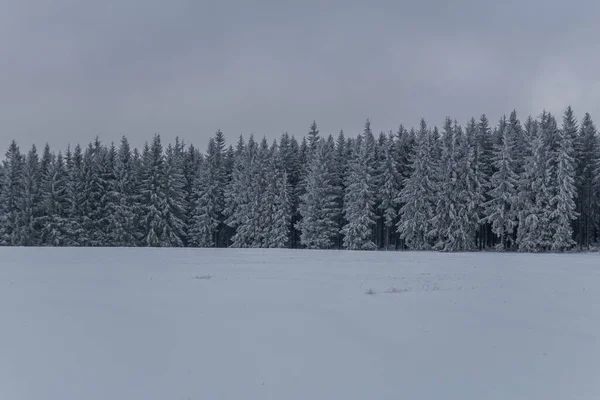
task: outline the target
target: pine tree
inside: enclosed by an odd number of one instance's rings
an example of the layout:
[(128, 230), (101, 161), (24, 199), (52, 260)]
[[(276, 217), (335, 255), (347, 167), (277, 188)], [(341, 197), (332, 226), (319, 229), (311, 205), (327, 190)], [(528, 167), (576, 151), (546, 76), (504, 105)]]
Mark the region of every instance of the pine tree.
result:
[[(105, 189), (105, 184), (102, 180), (102, 165), (105, 149), (101, 144), (97, 137), (93, 144), (89, 144), (83, 155), (82, 170), (83, 195), (81, 200), (82, 212), (82, 228), (86, 231), (88, 240), (88, 245), (95, 246), (102, 246), (104, 241), (104, 234), (102, 227), (104, 216), (102, 204), (102, 199)], [(44, 156), (42, 159), (42, 166), (44, 163)]]
[(164, 222), (162, 212), (164, 210), (166, 201), (163, 190), (165, 177), (164, 158), (161, 141), (159, 135), (155, 135), (150, 148), (146, 143), (142, 156), (142, 174), (141, 184), (142, 206), (144, 217), (142, 221), (143, 225), (143, 238), (142, 242), (144, 246), (153, 247), (161, 247), (163, 244), (163, 238)]
[(372, 229), (376, 222), (376, 216), (374, 212), (375, 198), (375, 193), (373, 183), (373, 171), (369, 163), (369, 142), (365, 137), (365, 140), (361, 141), (360, 146), (356, 151), (351, 162), (349, 174), (346, 183), (346, 188), (344, 196), (344, 213), (345, 217), (348, 222), (342, 229), (344, 236), (344, 248), (351, 250), (375, 250), (377, 246), (372, 240)]
[(22, 195), (21, 216), (22, 229), (20, 243), (25, 246), (33, 246), (38, 245), (40, 241), (39, 234), (39, 229), (36, 223), (42, 210), (40, 206), (41, 200), (41, 183), (39, 159), (36, 146), (34, 144), (28, 153), (23, 168), (23, 172), (22, 176), (23, 182), (22, 186), (23, 190)]
[(589, 113), (585, 113), (576, 143), (576, 174), (577, 178), (576, 182), (577, 190), (577, 211), (580, 216), (578, 225), (579, 227), (577, 234), (580, 245), (589, 249), (591, 244), (595, 238), (594, 232), (600, 222), (596, 220), (598, 215), (600, 202), (600, 191), (595, 190), (596, 185), (595, 178), (600, 182), (600, 174), (594, 170), (600, 167), (600, 141), (594, 124)]
[(317, 145), (316, 153), (311, 157), (305, 184), (305, 192), (300, 199), (299, 211), (302, 217), (297, 226), (301, 233), (301, 244), (310, 249), (325, 249), (333, 247), (338, 232), (336, 220), (338, 201), (336, 194), (338, 190), (333, 183), (334, 178), (331, 174), (331, 168), (329, 164), (332, 159), (332, 155), (328, 153), (328, 147), (325, 141), (320, 140)]
[(470, 138), (464, 136), (462, 129), (456, 122), (452, 123), (451, 119), (447, 117), (444, 128), (444, 146), (441, 167), (438, 174), (436, 212), (432, 222), (438, 242), (436, 246), (439, 250), (450, 251), (468, 251), (474, 247), (475, 231), (478, 223), (477, 208), (483, 200), (482, 194), (478, 192), (479, 188), (476, 174), (472, 167), (474, 160), (474, 147), (469, 143), (469, 139), (474, 141), (474, 137)]
[(313, 121), (310, 127), (310, 129), (308, 135), (308, 145), (309, 153), (311, 156), (315, 153), (317, 148), (317, 144), (320, 138), (319, 135), (319, 131), (317, 125), (315, 121)]
[(542, 135), (537, 132), (537, 123), (528, 129), (531, 143), (531, 155), (527, 157), (524, 167), (524, 171), (519, 180), (519, 217), (517, 237), (517, 243), (521, 252), (535, 252), (540, 251), (549, 244), (544, 243), (543, 238), (542, 229), (544, 221), (544, 209), (547, 205), (548, 198), (547, 195), (545, 163), (545, 149)]
[(434, 172), (432, 168), (433, 164), (432, 158), (433, 150), (432, 136), (424, 120), (421, 120), (421, 124), (413, 151), (410, 155), (410, 168), (413, 172), (405, 182), (397, 200), (402, 206), (400, 210), (400, 217), (397, 228), (401, 238), (405, 240), (408, 247), (415, 250), (425, 250), (431, 248), (430, 233), (432, 229), (431, 221), (434, 214), (435, 189), (433, 179)]
[(136, 217), (134, 208), (135, 206), (135, 193), (136, 185), (133, 158), (128, 140), (123, 135), (116, 157), (114, 167), (114, 180), (111, 186), (111, 192), (114, 196), (113, 208), (108, 229), (108, 240), (112, 245), (119, 246), (134, 246), (136, 242), (135, 234), (136, 230), (135, 221)]
[(184, 187), (185, 201), (187, 207), (185, 215), (185, 222), (188, 230), (185, 242), (186, 246), (196, 246), (198, 245), (195, 240), (196, 229), (194, 219), (196, 215), (198, 196), (198, 185), (201, 181), (200, 180), (201, 164), (203, 164), (203, 156), (191, 143), (184, 155), (183, 172), (185, 183)]
[(494, 160), (494, 164), (496, 171), (492, 176), (490, 183), (490, 189), (488, 193), (491, 199), (485, 203), (485, 220), (491, 224), (492, 232), (501, 240), (497, 245), (497, 250), (503, 250), (509, 247), (512, 242), (512, 236), (517, 223), (517, 217), (515, 208), (516, 202), (516, 186), (518, 177), (514, 171), (514, 163), (512, 157), (514, 149), (514, 143), (507, 129), (503, 129), (501, 135), (500, 144), (496, 145)]
[(400, 191), (401, 179), (398, 172), (398, 163), (396, 157), (397, 151), (395, 147), (394, 137), (391, 132), (381, 148), (382, 154), (378, 173), (380, 178), (378, 195), (379, 197), (379, 207), (383, 216), (383, 225), (385, 229), (384, 236), (384, 245), (387, 250), (390, 245), (390, 236), (396, 223), (398, 212), (397, 198)]
[(161, 211), (161, 216), (163, 220), (162, 226), (161, 247), (183, 247), (186, 232), (185, 217), (186, 206), (184, 189), (185, 183), (185, 179), (183, 173), (183, 148), (177, 139), (174, 147), (168, 144), (165, 156), (164, 169), (162, 183), (162, 192), (164, 200)]
[(117, 191), (115, 169), (117, 153), (113, 142), (110, 147), (101, 153), (101, 157), (99, 161), (100, 189), (101, 196), (100, 203), (101, 215), (98, 221), (98, 244), (101, 246), (122, 246), (125, 245), (113, 237), (115, 225), (115, 217), (117, 214), (119, 206), (119, 195)]
[(57, 157), (52, 159), (44, 184), (43, 197), (42, 201), (44, 212), (42, 219), (41, 242), (46, 245), (53, 246), (65, 246), (71, 244), (69, 232), (69, 220), (68, 215), (70, 206), (69, 202), (67, 181), (68, 177), (66, 167), (61, 153), (59, 152)]
[(213, 247), (217, 246), (217, 241), (218, 229), (221, 219), (221, 214), (223, 210), (224, 192), (224, 188), (221, 186), (222, 182), (221, 170), (217, 156), (218, 153), (216, 141), (212, 137), (208, 144), (207, 154), (195, 185), (196, 191), (196, 203), (192, 225), (189, 230), (194, 244), (200, 247)]
[(283, 168), (278, 168), (277, 164), (280, 159), (278, 147), (274, 144), (271, 149), (271, 156), (264, 160), (267, 164), (265, 174), (266, 187), (262, 195), (261, 203), (263, 207), (262, 212), (263, 230), (263, 247), (270, 248), (282, 248), (287, 247), (289, 239), (291, 216), (291, 206), (289, 192), (290, 192), (287, 174)]
[(67, 195), (69, 206), (69, 233), (70, 243), (74, 246), (84, 246), (89, 243), (88, 232), (83, 228), (84, 214), (85, 180), (83, 166), (83, 155), (81, 147), (77, 144), (71, 157), (69, 152), (67, 152), (67, 160), (66, 167), (68, 176), (67, 183)]
[(577, 217), (575, 201), (576, 192), (575, 181), (575, 164), (573, 144), (573, 139), (577, 134), (577, 126), (570, 106), (565, 113), (563, 120), (563, 126), (558, 132), (559, 136), (559, 140), (556, 158), (556, 182), (557, 186), (554, 197), (550, 201), (553, 211), (550, 216), (555, 221), (556, 229), (553, 236), (552, 251), (563, 251), (572, 248), (575, 244), (573, 237), (572, 223)]
[(241, 138), (237, 148), (241, 150), (235, 165), (232, 177), (232, 181), (228, 191), (228, 214), (227, 224), (237, 230), (231, 240), (232, 242), (231, 247), (261, 247), (260, 226), (260, 200), (261, 194), (260, 189), (261, 185), (257, 178), (260, 174), (258, 158), (259, 154), (258, 145), (251, 134), (248, 143), (245, 147)]
[(21, 210), (23, 190), (22, 170), (23, 158), (16, 143), (13, 139), (6, 153), (6, 158), (3, 163), (2, 176), (2, 190), (0, 194), (0, 244), (4, 245), (15, 246), (21, 245), (22, 236), (21, 231), (23, 225), (21, 219)]
[(429, 234), (436, 240), (435, 248), (442, 250), (449, 239), (448, 237), (452, 219), (456, 217), (455, 212), (454, 193), (456, 181), (455, 177), (456, 171), (455, 146), (455, 135), (451, 117), (446, 117), (443, 129), (442, 138), (440, 142), (441, 146), (441, 156), (438, 162), (433, 162), (434, 172), (432, 181), (435, 188), (434, 209), (434, 214), (431, 221), (432, 229)]

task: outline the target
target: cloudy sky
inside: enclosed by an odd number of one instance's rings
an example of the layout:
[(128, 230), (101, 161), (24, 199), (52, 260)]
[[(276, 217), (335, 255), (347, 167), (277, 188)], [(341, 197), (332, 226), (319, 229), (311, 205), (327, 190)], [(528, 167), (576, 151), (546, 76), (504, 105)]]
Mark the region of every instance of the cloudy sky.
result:
[(204, 148), (208, 137), (221, 128), (230, 142), (243, 133), (277, 138), (284, 130), (301, 137), (315, 119), (323, 133), (336, 133), (341, 129), (352, 136), (362, 129), (365, 118), (370, 118), (375, 131), (395, 129), (400, 123), (413, 127), (423, 116), (431, 124), (440, 125), (447, 114), (464, 124), (470, 117), (486, 113), (493, 121), (515, 108), (522, 118), (546, 108), (559, 114), (570, 103), (579, 117), (589, 111), (600, 123), (600, 3), (596, 0), (557, 1), (553, 0), (483, 0), (359, 1), (351, 0), (315, 1), (261, 0), (249, 1), (125, 0), (0, 0), (0, 137), (6, 148), (13, 137), (24, 148), (49, 141), (54, 149), (78, 142), (85, 144), (98, 134), (103, 142), (117, 141), (125, 133), (136, 147), (159, 132), (167, 142), (177, 136)]

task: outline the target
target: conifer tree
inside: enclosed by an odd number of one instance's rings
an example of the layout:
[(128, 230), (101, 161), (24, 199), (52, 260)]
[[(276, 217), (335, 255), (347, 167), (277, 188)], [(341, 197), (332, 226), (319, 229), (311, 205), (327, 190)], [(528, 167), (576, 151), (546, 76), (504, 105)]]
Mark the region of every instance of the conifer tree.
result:
[(2, 176), (2, 190), (0, 194), (0, 244), (14, 246), (20, 245), (22, 237), (21, 230), (22, 226), (21, 217), (21, 209), (23, 189), (22, 170), (23, 158), (17, 143), (13, 139), (6, 153), (6, 158), (3, 163)]
[(114, 164), (114, 180), (111, 186), (111, 192), (114, 197), (112, 204), (114, 207), (108, 228), (108, 241), (114, 245), (119, 246), (134, 246), (136, 242), (135, 234), (136, 228), (135, 224), (136, 216), (134, 208), (135, 206), (135, 192), (137, 184), (135, 177), (133, 158), (128, 140), (124, 135), (121, 140)]
[(68, 157), (70, 152), (67, 152), (67, 160), (66, 167), (68, 176), (67, 185), (67, 195), (69, 206), (69, 221), (70, 219), (69, 230), (70, 242), (75, 246), (84, 246), (89, 244), (88, 232), (83, 228), (84, 218), (84, 211), (85, 186), (83, 164), (83, 151), (78, 143), (73, 152), (72, 157)]
[(69, 222), (68, 215), (70, 206), (68, 196), (68, 189), (67, 182), (68, 176), (62, 155), (59, 151), (57, 158), (52, 160), (44, 183), (42, 205), (43, 203), (43, 210), (41, 234), (41, 241), (44, 245), (53, 246), (63, 246), (71, 244), (69, 232)]
[(38, 245), (40, 241), (39, 234), (39, 228), (37, 224), (38, 219), (42, 211), (41, 206), (41, 183), (39, 159), (36, 146), (34, 144), (27, 155), (23, 169), (22, 180), (23, 178), (22, 193), (21, 218), (22, 227), (20, 243), (25, 246), (33, 246)]
[(376, 216), (374, 212), (375, 198), (375, 193), (373, 183), (373, 171), (369, 162), (369, 142), (365, 136), (365, 140), (360, 141), (360, 145), (356, 150), (350, 165), (350, 170), (346, 182), (346, 188), (344, 196), (344, 213), (345, 217), (348, 222), (342, 229), (344, 236), (344, 248), (351, 250), (372, 250), (376, 249), (376, 245), (372, 239), (372, 229), (376, 222)]
[(289, 241), (289, 237), (291, 217), (291, 207), (289, 195), (289, 186), (287, 174), (284, 169), (276, 167), (280, 157), (278, 156), (279, 149), (275, 144), (270, 151), (272, 155), (265, 160), (266, 164), (265, 177), (266, 187), (262, 195), (261, 203), (263, 207), (262, 212), (263, 214), (262, 218), (264, 230), (262, 247), (271, 248), (282, 248), (286, 247)]
[(224, 205), (224, 192), (222, 172), (219, 157), (219, 152), (217, 143), (215, 139), (211, 138), (208, 143), (207, 154), (196, 182), (196, 207), (190, 232), (193, 238), (193, 242), (200, 247), (213, 247), (217, 246), (218, 230)]
[(331, 174), (331, 168), (329, 164), (332, 159), (332, 155), (328, 153), (329, 148), (324, 140), (318, 140), (315, 156), (311, 157), (306, 178), (305, 192), (300, 199), (299, 211), (302, 217), (297, 226), (301, 233), (301, 244), (310, 249), (326, 249), (332, 247), (338, 232), (336, 220), (338, 201), (336, 193), (337, 189), (332, 182), (334, 178)]
[(596, 182), (600, 183), (600, 177), (598, 168), (600, 168), (600, 141), (594, 124), (589, 113), (586, 113), (583, 119), (576, 143), (576, 161), (577, 211), (580, 216), (577, 235), (580, 245), (588, 249), (595, 238), (594, 232), (598, 229), (600, 221), (597, 220), (600, 202), (600, 191), (595, 190), (597, 187)]
[(163, 190), (164, 201), (161, 213), (163, 229), (162, 233), (161, 242), (161, 247), (183, 247), (187, 228), (185, 224), (185, 212), (187, 208), (185, 201), (185, 194), (184, 192), (185, 180), (183, 173), (183, 148), (177, 139), (175, 145), (168, 145), (165, 155), (164, 169), (161, 189)]
[(485, 220), (491, 224), (492, 231), (500, 240), (497, 246), (497, 250), (503, 250), (509, 247), (512, 242), (512, 236), (517, 223), (517, 217), (515, 208), (516, 200), (516, 186), (518, 177), (514, 171), (514, 164), (512, 156), (514, 149), (514, 143), (507, 129), (502, 129), (500, 140), (500, 144), (496, 145), (494, 160), (494, 166), (496, 170), (490, 181), (490, 189), (488, 193), (491, 199), (485, 203)]
[(143, 225), (143, 237), (142, 242), (144, 246), (151, 247), (160, 247), (162, 244), (164, 226), (164, 222), (162, 213), (166, 202), (163, 190), (165, 177), (164, 158), (161, 140), (159, 135), (155, 135), (150, 148), (146, 143), (142, 156), (142, 172), (141, 189), (143, 213), (144, 217), (142, 221)]
[(562, 251), (570, 249), (576, 244), (573, 238), (572, 222), (577, 219), (575, 200), (576, 195), (575, 178), (575, 164), (573, 144), (573, 139), (577, 134), (577, 126), (570, 106), (564, 114), (562, 129), (558, 130), (558, 147), (556, 157), (556, 181), (557, 187), (554, 193), (554, 197), (549, 200), (554, 212), (550, 216), (555, 222), (556, 226), (551, 249), (555, 251)]
[(412, 174), (405, 182), (404, 186), (400, 192), (397, 201), (402, 204), (397, 230), (401, 238), (405, 240), (408, 247), (414, 250), (425, 250), (431, 248), (430, 233), (432, 229), (431, 223), (434, 212), (435, 189), (433, 179), (434, 172), (432, 168), (433, 163), (432, 159), (433, 149), (432, 136), (424, 120), (422, 119), (413, 152), (410, 156)]
[(384, 245), (386, 249), (390, 246), (390, 236), (396, 223), (398, 212), (397, 198), (400, 191), (401, 179), (398, 172), (398, 163), (396, 157), (397, 153), (393, 135), (391, 131), (386, 140), (382, 145), (381, 150), (381, 160), (378, 173), (379, 177), (379, 209), (381, 210), (383, 218), (383, 225), (385, 229), (384, 236)]

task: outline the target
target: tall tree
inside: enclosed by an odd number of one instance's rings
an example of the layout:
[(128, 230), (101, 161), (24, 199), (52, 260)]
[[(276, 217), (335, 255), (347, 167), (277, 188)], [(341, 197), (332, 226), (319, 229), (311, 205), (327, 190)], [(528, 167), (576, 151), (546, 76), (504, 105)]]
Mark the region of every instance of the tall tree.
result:
[(2, 176), (2, 190), (0, 194), (0, 243), (4, 245), (16, 246), (21, 244), (22, 237), (21, 232), (22, 225), (21, 218), (21, 210), (23, 189), (22, 170), (23, 158), (17, 143), (13, 139), (6, 153), (6, 158), (3, 163)]
[(410, 156), (412, 174), (405, 182), (397, 201), (402, 204), (397, 229), (402, 239), (404, 239), (409, 248), (416, 250), (423, 250), (431, 248), (430, 233), (433, 227), (431, 223), (434, 212), (434, 203), (435, 195), (433, 161), (432, 162), (433, 148), (432, 137), (424, 119), (422, 119), (413, 152)]
[(577, 178), (576, 182), (577, 190), (577, 211), (580, 216), (579, 221), (577, 235), (578, 241), (581, 246), (589, 249), (592, 242), (596, 240), (597, 236), (595, 234), (598, 228), (598, 220), (600, 200), (600, 191), (596, 191), (596, 179), (600, 180), (599, 169), (596, 173), (596, 168), (600, 167), (600, 141), (594, 124), (589, 113), (586, 113), (583, 119), (575, 145), (576, 161), (576, 174)]
[(162, 189), (164, 201), (162, 205), (161, 214), (163, 221), (162, 223), (163, 227), (161, 241), (161, 247), (183, 247), (187, 228), (185, 224), (185, 212), (187, 208), (184, 191), (185, 183), (185, 179), (183, 173), (183, 156), (184, 152), (180, 142), (177, 140), (174, 146), (168, 145), (165, 155), (164, 170), (161, 189)]
[(556, 158), (556, 181), (557, 187), (554, 193), (554, 197), (549, 201), (554, 210), (550, 217), (555, 221), (556, 227), (553, 239), (552, 250), (557, 251), (562, 251), (570, 249), (574, 246), (572, 223), (577, 219), (575, 200), (576, 195), (575, 178), (575, 164), (573, 144), (573, 139), (577, 134), (577, 126), (570, 106), (564, 114), (562, 129), (558, 130), (559, 136), (559, 140)]
[(356, 150), (350, 165), (349, 175), (347, 177), (345, 194), (344, 195), (344, 211), (345, 217), (348, 222), (342, 229), (344, 236), (344, 248), (351, 250), (373, 250), (377, 247), (372, 238), (372, 229), (376, 222), (376, 216), (374, 211), (375, 199), (375, 192), (373, 183), (373, 171), (369, 161), (369, 143), (366, 138), (360, 142), (360, 146)]
[(301, 244), (310, 249), (325, 249), (333, 247), (338, 232), (336, 219), (338, 203), (337, 194), (338, 190), (333, 183), (334, 178), (331, 174), (331, 168), (329, 164), (332, 159), (332, 154), (329, 154), (329, 148), (324, 140), (320, 140), (317, 145), (316, 153), (310, 160), (306, 179), (305, 192), (300, 199), (299, 211), (302, 217), (297, 226), (301, 233)]
[(517, 224), (516, 206), (516, 186), (518, 177), (514, 171), (513, 153), (514, 151), (514, 142), (507, 129), (502, 129), (501, 133), (500, 142), (496, 147), (494, 158), (494, 164), (496, 171), (492, 176), (490, 182), (490, 189), (488, 193), (491, 199), (485, 205), (485, 220), (490, 223), (494, 234), (500, 239), (496, 249), (503, 250), (509, 247), (513, 241), (512, 236)]
[(393, 229), (397, 221), (398, 211), (398, 205), (397, 200), (401, 185), (401, 178), (398, 169), (398, 163), (396, 157), (397, 153), (393, 135), (391, 132), (381, 147), (381, 159), (378, 172), (379, 178), (379, 189), (378, 193), (379, 201), (379, 208), (382, 213), (384, 230), (384, 245), (387, 250), (390, 245), (390, 237), (394, 229)]
[(43, 222), (41, 230), (41, 242), (46, 245), (53, 246), (60, 246), (71, 245), (69, 230), (69, 221), (68, 217), (70, 204), (69, 203), (67, 181), (68, 177), (62, 154), (59, 152), (57, 157), (51, 161), (47, 176), (44, 181), (43, 196), (42, 202), (44, 211), (43, 216)]
[(23, 172), (22, 177), (23, 181), (22, 188), (23, 190), (22, 195), (21, 216), (22, 228), (20, 241), (23, 246), (33, 246), (38, 245), (40, 241), (39, 234), (39, 230), (37, 224), (38, 219), (42, 211), (41, 206), (41, 181), (39, 159), (36, 146), (34, 144), (27, 155), (25, 163), (23, 166)]
[(113, 203), (114, 207), (110, 221), (108, 230), (109, 242), (119, 246), (134, 246), (136, 243), (135, 231), (136, 231), (135, 221), (136, 217), (135, 208), (135, 196), (136, 184), (133, 157), (127, 137), (123, 136), (120, 143), (114, 166), (115, 175), (114, 180), (111, 186), (111, 192), (114, 197)]

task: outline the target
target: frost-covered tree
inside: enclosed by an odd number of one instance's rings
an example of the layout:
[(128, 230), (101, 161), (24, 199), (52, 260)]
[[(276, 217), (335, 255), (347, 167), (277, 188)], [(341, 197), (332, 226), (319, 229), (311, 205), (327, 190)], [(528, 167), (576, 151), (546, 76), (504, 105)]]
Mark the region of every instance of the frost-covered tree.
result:
[(40, 244), (38, 221), (41, 211), (41, 181), (39, 159), (36, 146), (34, 144), (27, 155), (23, 168), (22, 181), (23, 179), (22, 190), (21, 221), (22, 226), (20, 243), (25, 246), (34, 246)]
[(70, 241), (73, 246), (83, 246), (89, 244), (88, 232), (83, 228), (85, 212), (84, 208), (85, 190), (85, 179), (83, 167), (83, 153), (79, 144), (77, 144), (72, 154), (67, 150), (66, 168), (68, 176), (67, 185), (67, 194), (69, 205), (69, 231)]
[(544, 242), (544, 236), (542, 230), (547, 223), (544, 219), (545, 217), (545, 207), (547, 207), (549, 198), (546, 183), (545, 157), (546, 157), (545, 147), (542, 135), (537, 133), (537, 128), (530, 129), (530, 138), (532, 150), (531, 155), (527, 157), (524, 166), (524, 171), (519, 180), (519, 208), (517, 237), (516, 241), (520, 252), (537, 252), (550, 245)]
[(13, 139), (6, 153), (6, 158), (3, 163), (2, 174), (2, 180), (0, 196), (0, 244), (13, 246), (20, 245), (22, 237), (21, 230), (23, 225), (21, 221), (21, 210), (23, 190), (23, 182), (22, 178), (23, 166), (23, 157), (16, 142)]
[(108, 205), (111, 211), (107, 231), (107, 239), (110, 244), (117, 246), (134, 246), (136, 243), (135, 231), (136, 233), (135, 193), (137, 185), (134, 168), (133, 157), (127, 137), (123, 136), (114, 162), (114, 178), (110, 186), (111, 201)]
[(474, 222), (477, 227), (476, 244), (480, 250), (484, 247), (484, 224), (480, 223), (484, 216), (484, 204), (489, 183), (489, 178), (486, 172), (486, 161), (484, 158), (486, 154), (480, 130), (474, 118), (472, 118), (466, 128), (466, 140), (468, 148), (468, 154), (466, 160), (468, 167), (467, 184), (471, 189), (468, 191), (472, 201), (472, 217)]
[(512, 156), (514, 149), (514, 142), (507, 129), (503, 129), (500, 138), (500, 142), (496, 147), (494, 157), (494, 166), (496, 171), (492, 176), (490, 182), (490, 189), (488, 193), (491, 199), (485, 203), (485, 220), (491, 224), (492, 231), (500, 240), (496, 249), (503, 250), (511, 246), (513, 232), (517, 225), (516, 204), (516, 188), (518, 176), (514, 171), (514, 164)]
[[(88, 145), (83, 155), (82, 174), (83, 191), (81, 200), (82, 214), (82, 227), (87, 233), (88, 245), (95, 246), (102, 246), (105, 240), (103, 226), (105, 216), (102, 204), (102, 200), (106, 187), (102, 172), (104, 157), (106, 150), (101, 144), (97, 137), (94, 142)], [(44, 156), (42, 159), (42, 167), (44, 163)]]
[(142, 156), (142, 176), (140, 188), (140, 193), (142, 197), (143, 221), (143, 237), (142, 242), (144, 246), (153, 247), (161, 247), (163, 238), (164, 222), (162, 212), (164, 210), (166, 201), (164, 192), (163, 192), (165, 176), (164, 157), (161, 140), (159, 135), (155, 135), (153, 139), (151, 147), (146, 144)]
[(47, 175), (44, 180), (43, 197), (42, 201), (43, 209), (41, 232), (41, 241), (44, 245), (53, 246), (63, 246), (71, 244), (69, 232), (69, 210), (70, 206), (69, 202), (67, 181), (68, 177), (66, 168), (62, 154), (59, 152), (57, 157), (51, 161)]
[(474, 246), (475, 233), (478, 221), (477, 214), (477, 208), (482, 200), (482, 195), (477, 193), (478, 187), (477, 177), (472, 167), (474, 160), (474, 149), (470, 144), (468, 138), (463, 133), (462, 128), (447, 118), (444, 127), (444, 145), (437, 183), (437, 194), (436, 213), (432, 220), (433, 230), (437, 239), (436, 247), (441, 250), (448, 251), (464, 251), (471, 250)]
[(219, 228), (221, 223), (225, 200), (225, 183), (221, 149), (214, 138), (209, 140), (206, 156), (195, 185), (195, 199), (196, 205), (192, 225), (190, 228), (190, 234), (192, 237), (192, 242), (201, 247), (213, 247), (218, 245)]
[(271, 156), (263, 161), (266, 162), (265, 177), (266, 186), (262, 196), (262, 219), (264, 230), (262, 233), (262, 247), (271, 248), (282, 248), (287, 247), (289, 240), (291, 217), (290, 189), (287, 174), (285, 170), (277, 167), (279, 158), (278, 154), (279, 150), (275, 144), (271, 151)]
[(162, 203), (161, 216), (163, 220), (162, 225), (161, 247), (183, 247), (187, 228), (185, 224), (185, 212), (187, 208), (184, 191), (185, 181), (183, 173), (183, 156), (184, 152), (182, 146), (177, 139), (175, 145), (168, 145), (165, 155), (164, 169), (162, 181), (162, 188), (164, 202)]
[(378, 246), (372, 241), (373, 234), (372, 229), (376, 222), (376, 216), (374, 211), (375, 197), (373, 171), (369, 163), (369, 143), (365, 136), (365, 140), (360, 141), (360, 145), (356, 150), (351, 161), (349, 171), (346, 182), (346, 187), (344, 195), (344, 215), (347, 222), (342, 229), (344, 236), (343, 242), (344, 248), (351, 250), (374, 250)]
[(379, 209), (381, 210), (383, 218), (383, 225), (385, 229), (384, 236), (384, 245), (387, 250), (390, 244), (390, 236), (396, 223), (398, 212), (398, 205), (397, 200), (401, 185), (401, 180), (398, 168), (394, 138), (391, 132), (380, 148), (381, 156), (378, 173), (379, 177), (378, 193), (379, 201)]
[(241, 151), (233, 171), (232, 180), (228, 190), (228, 196), (227, 224), (237, 230), (231, 239), (231, 247), (261, 247), (261, 198), (264, 178), (261, 174), (261, 164), (259, 160), (259, 147), (251, 134), (247, 145), (243, 147), (243, 141), (241, 137), (238, 146)]
[(558, 147), (556, 155), (556, 189), (553, 196), (550, 200), (550, 204), (553, 210), (550, 216), (555, 224), (555, 230), (551, 250), (558, 251), (563, 251), (572, 248), (575, 244), (573, 237), (572, 223), (577, 217), (575, 201), (576, 194), (575, 179), (575, 164), (573, 144), (573, 139), (577, 134), (577, 126), (570, 106), (564, 114), (562, 129), (558, 130)]
[(308, 147), (309, 153), (311, 156), (316, 153), (317, 148), (317, 144), (320, 138), (319, 133), (320, 133), (318, 127), (316, 123), (316, 121), (313, 121), (309, 129), (308, 138)]
[(448, 240), (449, 229), (452, 223), (452, 219), (456, 218), (455, 201), (455, 191), (457, 167), (457, 149), (455, 147), (455, 133), (451, 117), (447, 117), (444, 123), (441, 141), (441, 156), (436, 163), (432, 159), (433, 167), (435, 168), (432, 181), (435, 188), (435, 198), (433, 199), (434, 211), (431, 222), (432, 228), (429, 234), (436, 240), (435, 248), (439, 249), (443, 249)]
[(409, 248), (416, 250), (423, 250), (431, 248), (430, 232), (433, 230), (431, 222), (434, 215), (435, 186), (433, 181), (434, 173), (432, 156), (433, 150), (432, 136), (424, 120), (421, 120), (420, 130), (417, 134), (414, 149), (410, 157), (410, 168), (412, 172), (409, 178), (405, 182), (397, 200), (402, 206), (400, 210), (400, 217), (397, 227), (398, 232)]
[(305, 192), (300, 198), (299, 212), (303, 218), (296, 224), (301, 233), (301, 244), (310, 249), (324, 249), (331, 248), (335, 242), (338, 231), (336, 218), (338, 211), (338, 200), (337, 196), (338, 190), (333, 184), (334, 178), (331, 173), (331, 164), (333, 157), (325, 140), (319, 140), (315, 154), (310, 160), (305, 183)]
[(198, 246), (194, 239), (194, 232), (195, 226), (194, 219), (196, 215), (198, 195), (198, 190), (197, 190), (200, 177), (200, 172), (204, 169), (200, 167), (204, 163), (203, 156), (199, 150), (194, 147), (191, 143), (185, 152), (183, 163), (183, 172), (185, 183), (184, 188), (185, 202), (187, 206), (185, 218), (186, 218), (185, 222), (188, 229), (185, 242), (186, 246)]
[(594, 239), (594, 232), (599, 226), (600, 221), (597, 218), (599, 214), (600, 198), (600, 191), (595, 190), (600, 182), (600, 163), (600, 141), (595, 126), (589, 113), (586, 113), (583, 119), (575, 145), (576, 161), (577, 211), (580, 216), (578, 226), (577, 237), (581, 246), (589, 248)]

